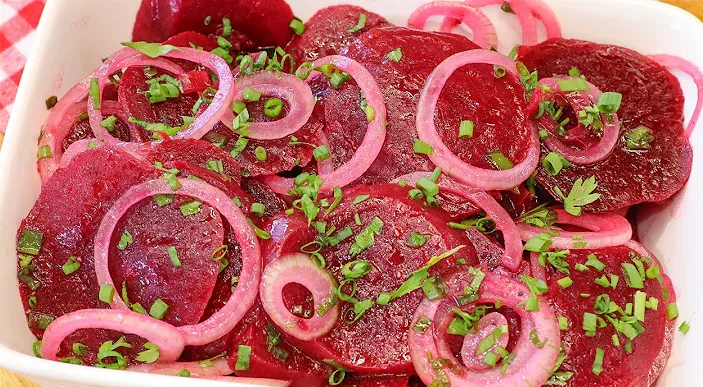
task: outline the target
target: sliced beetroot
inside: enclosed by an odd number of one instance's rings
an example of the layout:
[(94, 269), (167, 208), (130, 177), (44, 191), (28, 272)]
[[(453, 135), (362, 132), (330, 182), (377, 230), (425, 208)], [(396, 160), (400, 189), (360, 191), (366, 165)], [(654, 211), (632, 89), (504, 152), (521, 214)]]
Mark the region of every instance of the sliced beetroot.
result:
[(267, 317), (258, 303), (235, 329), (236, 333), (232, 340), (232, 348), (229, 363), (234, 370), (238, 358), (237, 351), (239, 345), (251, 346), (249, 369), (244, 371), (235, 371), (237, 376), (248, 377), (260, 377), (292, 381), (291, 387), (318, 387), (327, 386), (329, 375), (333, 370), (328, 366), (311, 359), (295, 347), (291, 345), (282, 338), (274, 325), (268, 322)]
[(289, 5), (284, 0), (269, 0), (265, 1), (247, 0), (226, 0), (214, 2), (209, 0), (174, 0), (165, 2), (157, 0), (143, 1), (137, 15), (132, 34), (134, 41), (141, 41), (162, 42), (172, 36), (185, 31), (193, 31), (205, 34), (214, 34), (222, 31), (223, 23), (223, 18), (228, 18), (232, 27), (249, 37), (259, 46), (284, 46), (290, 39), (293, 31), (288, 27), (294, 16)]
[[(160, 173), (150, 166), (117, 149), (102, 147), (80, 153), (68, 167), (60, 169), (45, 184), (37, 201), (19, 228), (18, 238), (24, 229), (43, 233), (41, 251), (31, 260), (31, 264), (27, 269), (39, 286), (34, 292), (21, 280), (19, 288), (28, 318), (30, 329), (38, 338), (42, 338), (43, 330), (36, 326), (38, 316), (45, 316), (51, 319), (80, 309), (107, 308), (107, 304), (100, 301), (98, 297), (99, 289), (93, 265), (93, 240), (104, 215), (116, 200), (132, 186), (147, 180), (159, 177)], [(106, 336), (92, 336), (90, 329), (86, 334), (78, 333), (76, 339), (85, 344), (100, 345)], [(80, 268), (67, 276), (61, 268), (72, 255), (80, 261)], [(65, 340), (61, 350), (69, 354), (72, 342)], [(30, 296), (36, 297), (36, 305), (30, 309), (28, 302)], [(110, 338), (116, 341), (119, 336)]]
[[(324, 248), (320, 251), (326, 259), (326, 266), (338, 280), (342, 280), (341, 269), (345, 263), (359, 259), (369, 261), (375, 269), (357, 280), (357, 299), (376, 299), (380, 291), (391, 292), (402, 284), (410, 273), (422, 267), (431, 256), (439, 254), (462, 244), (466, 246), (461, 252), (437, 264), (430, 273), (436, 273), (454, 266), (458, 258), (464, 258), (469, 266), (477, 263), (474, 250), (461, 231), (448, 227), (449, 216), (443, 210), (433, 207), (426, 207), (421, 200), (410, 200), (407, 189), (394, 185), (382, 185), (368, 186), (362, 185), (345, 191), (342, 203), (328, 216), (322, 216), (319, 220), (326, 221), (328, 229), (334, 226), (338, 231), (350, 226), (354, 236), (347, 238), (335, 246)], [(413, 312), (424, 295), (419, 290), (391, 302), (388, 306), (373, 306), (357, 322), (350, 324), (342, 320), (353, 314), (353, 306), (342, 301), (340, 319), (329, 334), (314, 341), (304, 342), (289, 337), (289, 341), (316, 360), (331, 359), (348, 369), (363, 372), (382, 373), (413, 372), (407, 345), (407, 328)], [(293, 216), (279, 216), (274, 218), (266, 229), (272, 238), (261, 245), (265, 262), (271, 262), (286, 253), (300, 251), (301, 246), (314, 240), (318, 235), (317, 231), (310, 227), (305, 217), (296, 212)], [(349, 253), (350, 247), (358, 233), (368, 226), (374, 217), (380, 218), (384, 223), (380, 234), (375, 236), (375, 244), (352, 259)], [(413, 231), (426, 235), (428, 241), (419, 248), (410, 247), (407, 242)], [(360, 195), (369, 195), (369, 198), (357, 204), (352, 203)], [(358, 212), (361, 225), (357, 225), (354, 218)]]
[(347, 374), (341, 386), (356, 387), (408, 387), (410, 376), (382, 375), (371, 375)]
[[(564, 385), (571, 386), (631, 386), (641, 379), (645, 379), (654, 365), (660, 366), (662, 362), (659, 355), (669, 338), (672, 324), (667, 317), (667, 305), (674, 301), (675, 296), (668, 280), (663, 274), (663, 286), (655, 279), (644, 278), (644, 287), (638, 290), (629, 286), (621, 264), (634, 264), (631, 254), (640, 258), (626, 246), (594, 250), (571, 250), (566, 259), (570, 266), (570, 277), (573, 281), (573, 285), (563, 289), (557, 281), (566, 275), (547, 269), (549, 291), (543, 295), (549, 303), (556, 315), (565, 317), (569, 320), (568, 329), (561, 332), (562, 347), (566, 357), (560, 370), (575, 373)], [(631, 342), (632, 353), (628, 354), (625, 350), (627, 339), (623, 334), (619, 335), (620, 347), (613, 346), (612, 336), (616, 331), (605, 315), (596, 313), (594, 305), (598, 296), (606, 294), (610, 300), (625, 310), (627, 303), (634, 303), (634, 294), (639, 290), (646, 293), (647, 299), (654, 298), (658, 300), (657, 310), (646, 309), (644, 322), (639, 322), (645, 330)], [(597, 329), (594, 337), (587, 337), (583, 327), (584, 313), (596, 314), (605, 320), (607, 326)], [(594, 254), (606, 267), (601, 271), (589, 266), (588, 270), (582, 272), (574, 268), (577, 263), (586, 264), (589, 254)], [(592, 372), (597, 347), (605, 350), (602, 373), (598, 376)], [(595, 280), (604, 276), (610, 281), (611, 275), (619, 276), (619, 280), (615, 289), (596, 284)], [(647, 270), (651, 265), (645, 262), (642, 267)], [(667, 289), (668, 298), (664, 296), (662, 289)], [(613, 314), (620, 319), (620, 313)]]
[[(398, 27), (384, 27), (371, 30), (352, 43), (347, 54), (367, 67), (375, 77), (384, 93), (388, 114), (387, 134), (385, 144), (375, 162), (359, 181), (365, 183), (387, 182), (403, 174), (419, 170), (430, 170), (432, 166), (426, 156), (413, 153), (413, 142), (417, 137), (415, 126), (416, 104), (425, 81), (435, 67), (450, 55), (479, 47), (463, 36), (414, 30)], [(517, 163), (523, 160), (527, 152), (531, 125), (523, 112), (525, 107), (524, 90), (519, 81), (510, 75), (497, 77), (492, 65), (470, 65), (458, 70), (451, 77), (443, 89), (437, 107), (436, 126), (445, 143), (458, 156), (472, 165), (483, 168), (494, 168), (487, 157), (490, 152), (501, 152), (510, 160)], [(347, 116), (358, 110), (358, 99), (335, 104), (332, 98), (326, 98), (326, 109), (334, 113), (344, 125), (335, 125), (328, 121), (326, 129), (329, 138), (335, 138), (329, 131), (342, 129), (344, 133), (356, 133), (366, 127), (366, 120), (348, 119)], [(457, 138), (461, 120), (472, 120), (475, 126), (473, 138), (465, 139)], [(385, 55), (398, 48), (403, 52), (402, 59), (397, 62), (387, 59)], [(350, 126), (346, 121), (356, 122)]]
[[(200, 96), (196, 93), (183, 94), (176, 98), (170, 98), (163, 102), (152, 104), (143, 93), (150, 88), (146, 81), (148, 79), (144, 72), (144, 67), (130, 67), (124, 73), (120, 80), (120, 86), (118, 90), (119, 101), (127, 115), (151, 123), (163, 123), (172, 126), (180, 126), (184, 124), (182, 116), (193, 116), (192, 108)], [(141, 127), (139, 139), (132, 139), (132, 141), (146, 142), (152, 140), (152, 134)], [(157, 70), (157, 76), (165, 73)]]
[(286, 202), (282, 199), (266, 185), (255, 179), (249, 178), (243, 178), (242, 181), (241, 186), (244, 191), (252, 197), (255, 202), (262, 203), (265, 207), (264, 218), (269, 218), (281, 212), (287, 208)]
[[(643, 202), (653, 202), (665, 200), (682, 188), (690, 175), (692, 158), (691, 146), (685, 137), (682, 123), (684, 98), (678, 81), (672, 74), (653, 60), (634, 51), (620, 47), (576, 40), (552, 39), (538, 45), (520, 48), (519, 57), (531, 70), (537, 70), (540, 77), (550, 77), (554, 74), (567, 74), (570, 69), (577, 67), (587, 80), (603, 91), (615, 91), (624, 95), (618, 114), (622, 125), (621, 134), (625, 134), (641, 125), (652, 130), (654, 138), (646, 149), (629, 150), (622, 135), (611, 154), (601, 162), (585, 166), (573, 166), (563, 170), (556, 176), (552, 176), (543, 169), (538, 169), (537, 181), (550, 193), (554, 195), (552, 188), (558, 186), (565, 194), (569, 192), (575, 180), (595, 176), (601, 198), (585, 208), (594, 211), (612, 211)], [(549, 151), (543, 148), (543, 154)]]
[[(298, 36), (294, 36), (286, 48), (286, 52), (294, 56), (297, 66), (306, 61), (313, 61), (324, 56), (341, 54), (350, 44), (357, 37), (373, 28), (391, 24), (383, 17), (360, 7), (349, 5), (337, 5), (324, 8), (315, 13), (307, 22), (303, 34)], [(362, 14), (366, 17), (365, 26), (357, 31), (351, 32), (348, 31), (357, 25)]]
[[(198, 324), (212, 295), (218, 273), (219, 263), (213, 261), (212, 254), (223, 242), (224, 229), (221, 217), (211, 206), (202, 203), (198, 213), (184, 216), (179, 206), (192, 202), (193, 198), (176, 195), (170, 204), (159, 206), (153, 198), (146, 199), (132, 206), (119, 221), (112, 236), (109, 265), (111, 277), (119, 291), (125, 285), (130, 303), (138, 303), (148, 310), (158, 298), (169, 306), (163, 318), (164, 321), (176, 326)], [(128, 231), (132, 236), (133, 242), (123, 249), (118, 247), (122, 233)], [(179, 264), (174, 264), (170, 257), (169, 248), (175, 248)]]
[[(316, 106), (310, 119), (302, 128), (293, 134), (277, 140), (255, 140), (249, 139), (245, 148), (236, 158), (237, 162), (252, 176), (268, 175), (291, 170), (297, 166), (306, 166), (312, 159), (313, 149), (320, 143), (319, 134), (323, 124), (322, 115), (324, 111), (321, 106)], [(224, 138), (226, 142), (223, 147), (224, 151), (231, 152), (237, 142), (238, 136), (222, 123), (218, 123), (204, 138), (209, 141), (216, 142)], [(264, 95), (258, 103), (248, 103), (247, 106), (252, 122), (266, 122), (276, 120), (284, 117), (287, 112), (287, 108), (275, 119), (265, 116), (263, 106), (267, 98)], [(266, 152), (265, 160), (258, 160), (255, 152), (258, 147), (262, 147)], [(290, 144), (295, 139), (303, 144)]]
[(166, 39), (163, 43), (172, 45), (178, 47), (190, 47), (195, 46), (202, 47), (206, 51), (210, 51), (218, 47), (216, 39), (211, 38), (195, 31), (183, 31)]
[[(73, 126), (67, 136), (64, 138), (62, 146), (64, 151), (73, 143), (84, 139), (94, 138), (94, 134), (87, 118), (84, 120), (78, 121)], [(122, 141), (130, 141), (130, 132), (128, 126), (119, 119), (115, 123), (114, 132), (111, 134)]]
[(153, 147), (147, 158), (150, 163), (161, 162), (167, 168), (177, 167), (173, 164), (177, 161), (183, 161), (191, 165), (211, 170), (220, 176), (223, 181), (230, 181), (239, 182), (241, 178), (240, 166), (237, 163), (230, 155), (219, 148), (206, 141), (191, 139), (173, 140), (163, 142)]

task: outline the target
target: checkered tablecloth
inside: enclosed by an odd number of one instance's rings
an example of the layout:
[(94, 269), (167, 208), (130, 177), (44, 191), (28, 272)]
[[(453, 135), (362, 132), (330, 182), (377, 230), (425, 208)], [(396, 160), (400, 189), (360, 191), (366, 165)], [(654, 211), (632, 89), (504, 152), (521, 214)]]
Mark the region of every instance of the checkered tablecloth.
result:
[(31, 50), (36, 28), (38, 23), (46, 0), (0, 0), (0, 132), (4, 133), (8, 123), (9, 117), (26, 60)]

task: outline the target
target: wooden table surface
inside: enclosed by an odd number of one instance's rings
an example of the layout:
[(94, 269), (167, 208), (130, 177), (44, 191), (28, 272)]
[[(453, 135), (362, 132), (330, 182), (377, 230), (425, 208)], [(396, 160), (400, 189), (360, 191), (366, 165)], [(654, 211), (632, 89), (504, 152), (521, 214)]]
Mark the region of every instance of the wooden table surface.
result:
[[(0, 386), (5, 387), (39, 387), (34, 383), (16, 374), (0, 369)], [(703, 0), (662, 0), (668, 3), (674, 4), (683, 8), (703, 19)], [(0, 133), (0, 146), (2, 145), (3, 135), (4, 134)]]

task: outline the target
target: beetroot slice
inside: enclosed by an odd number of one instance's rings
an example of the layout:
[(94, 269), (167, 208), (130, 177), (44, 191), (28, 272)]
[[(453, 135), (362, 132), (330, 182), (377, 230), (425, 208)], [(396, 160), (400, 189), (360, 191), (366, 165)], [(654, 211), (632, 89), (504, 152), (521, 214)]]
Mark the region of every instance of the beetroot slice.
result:
[[(95, 138), (87, 116), (87, 105), (83, 115), (80, 120), (76, 116), (76, 122), (72, 127), (62, 142), (62, 146), (64, 151), (73, 143), (84, 139)], [(116, 120), (112, 135), (122, 141), (130, 141), (130, 131), (127, 125), (119, 119)], [(102, 117), (106, 119), (106, 116)]]
[(239, 345), (251, 346), (252, 351), (248, 370), (235, 371), (236, 375), (246, 377), (261, 377), (292, 381), (291, 387), (317, 387), (328, 386), (327, 382), (332, 369), (328, 366), (311, 359), (280, 337), (274, 326), (268, 322), (267, 317), (258, 303), (232, 332), (237, 332), (232, 339), (232, 349), (229, 361), (230, 366), (234, 369), (238, 358), (237, 351)]
[[(588, 80), (603, 91), (616, 91), (624, 96), (618, 115), (621, 122), (623, 135), (642, 124), (652, 130), (654, 138), (648, 149), (634, 150), (628, 149), (622, 136), (612, 153), (601, 162), (586, 166), (573, 166), (563, 170), (555, 177), (540, 168), (536, 180), (553, 195), (552, 187), (558, 186), (565, 194), (569, 192), (575, 180), (581, 177), (595, 176), (601, 198), (585, 208), (596, 212), (612, 211), (642, 202), (653, 202), (665, 200), (680, 189), (686, 182), (691, 172), (692, 152), (689, 142), (685, 139), (683, 127), (683, 94), (676, 78), (656, 62), (634, 51), (620, 47), (575, 40), (553, 39), (535, 46), (520, 48), (519, 57), (531, 70), (537, 70), (540, 77), (550, 77), (554, 74), (567, 74), (571, 68), (577, 67)], [(543, 154), (549, 151), (543, 148)]]
[[(645, 279), (643, 291), (650, 297), (657, 298), (659, 302), (657, 310), (646, 309), (645, 321), (641, 323), (645, 330), (632, 341), (632, 354), (627, 354), (624, 349), (627, 338), (620, 334), (620, 348), (613, 345), (611, 336), (617, 332), (609, 321), (606, 327), (597, 329), (595, 337), (586, 337), (582, 324), (585, 312), (594, 313), (594, 305), (597, 297), (602, 294), (606, 294), (624, 310), (626, 303), (634, 303), (634, 295), (637, 290), (629, 287), (620, 264), (632, 262), (629, 249), (625, 245), (603, 249), (593, 250), (572, 250), (566, 259), (571, 267), (570, 276), (574, 284), (564, 290), (556, 281), (566, 275), (547, 269), (549, 290), (544, 296), (557, 316), (565, 316), (569, 322), (568, 330), (562, 332), (561, 337), (566, 358), (560, 370), (575, 373), (568, 381), (567, 386), (629, 386), (648, 375), (666, 342), (667, 331), (671, 331), (671, 324), (667, 318), (667, 305), (674, 301), (675, 296), (667, 277), (662, 287), (656, 279)], [(606, 266), (602, 272), (592, 267), (583, 272), (573, 269), (576, 263), (585, 263), (592, 252)], [(591, 371), (597, 347), (605, 350), (602, 373), (598, 377)], [(594, 281), (604, 275), (609, 279), (611, 274), (617, 275), (620, 279), (615, 289), (598, 285)], [(664, 298), (662, 288), (667, 288), (670, 298)], [(648, 268), (650, 264), (644, 263), (644, 269)], [(588, 298), (581, 295), (588, 294)]]
[[(473, 43), (460, 35), (427, 32), (398, 27), (375, 28), (362, 36), (350, 46), (347, 55), (363, 64), (370, 70), (383, 90), (388, 112), (388, 121), (386, 141), (379, 156), (371, 167), (359, 181), (365, 183), (387, 182), (403, 174), (418, 170), (430, 170), (432, 166), (426, 156), (413, 153), (413, 142), (417, 137), (415, 126), (415, 114), (417, 100), (426, 79), (439, 63), (451, 55), (459, 52), (479, 48)], [(492, 65), (471, 65), (455, 72), (444, 87), (438, 103), (436, 126), (445, 143), (455, 154), (472, 165), (483, 168), (494, 168), (487, 158), (489, 153), (499, 151), (516, 164), (524, 159), (528, 149), (531, 125), (523, 113), (525, 105), (524, 90), (519, 81), (509, 74), (501, 78), (496, 76)], [(325, 104), (343, 123), (349, 113), (358, 110), (358, 100), (335, 105), (329, 97)], [(474, 137), (466, 139), (457, 138), (461, 120), (471, 120), (475, 123)], [(368, 124), (357, 119), (355, 126), (327, 124), (327, 131), (337, 130), (352, 133)], [(402, 59), (397, 62), (390, 61), (385, 55), (398, 48), (402, 50)]]
[[(338, 5), (324, 8), (316, 12), (305, 25), (304, 33), (298, 36), (294, 36), (286, 48), (286, 52), (293, 56), (297, 65), (307, 61), (313, 61), (324, 56), (341, 54), (350, 44), (357, 37), (373, 28), (390, 25), (386, 19), (379, 15), (356, 6), (348, 5)], [(349, 32), (359, 21), (361, 13), (367, 17), (363, 28), (354, 32)]]
[[(172, 140), (163, 142), (153, 147), (147, 158), (149, 162), (153, 163), (157, 161), (163, 163), (165, 168), (170, 168), (175, 167), (175, 162), (179, 160), (186, 162), (190, 165), (208, 169), (216, 173), (223, 181), (228, 182), (230, 181), (239, 182), (241, 178), (240, 167), (231, 156), (217, 147), (205, 141), (192, 139), (187, 139), (183, 140)], [(222, 165), (222, 170), (219, 169), (220, 161)]]
[[(374, 217), (379, 217), (384, 223), (381, 233), (375, 237), (375, 244), (352, 259), (349, 250), (356, 237), (350, 237), (335, 246), (325, 248), (321, 251), (327, 262), (326, 266), (338, 280), (344, 279), (340, 272), (345, 263), (359, 259), (367, 260), (376, 268), (357, 281), (357, 299), (375, 299), (381, 291), (392, 291), (402, 284), (410, 273), (422, 267), (430, 257), (460, 245), (467, 245), (460, 253), (439, 263), (431, 273), (439, 272), (455, 265), (456, 260), (462, 256), (470, 266), (477, 263), (473, 248), (462, 232), (448, 227), (449, 216), (442, 210), (432, 207), (425, 207), (422, 201), (408, 199), (408, 189), (393, 185), (361, 186), (345, 191), (343, 202), (329, 215), (320, 219), (327, 222), (327, 228), (335, 226), (337, 231), (349, 226), (355, 235), (368, 226)], [(356, 322), (350, 325), (340, 320), (328, 335), (308, 343), (288, 338), (288, 340), (316, 360), (331, 359), (348, 369), (361, 372), (386, 373), (413, 372), (407, 345), (407, 326), (413, 312), (424, 295), (419, 290), (393, 301), (386, 307), (373, 306)], [(316, 239), (317, 231), (308, 226), (306, 217), (297, 213), (291, 216), (279, 216), (274, 218), (266, 228), (272, 238), (261, 245), (265, 261), (270, 262), (287, 253), (300, 251), (301, 246)], [(427, 235), (427, 242), (420, 248), (409, 247), (407, 242), (413, 231)], [(354, 308), (351, 304), (342, 302), (341, 317), (348, 316)], [(370, 195), (369, 199), (355, 205), (353, 201), (359, 195)], [(356, 225), (354, 218), (358, 212), (362, 225)], [(296, 294), (285, 294), (284, 298), (295, 298)]]
[[(324, 111), (321, 106), (316, 106), (310, 119), (301, 129), (289, 136), (275, 140), (255, 140), (249, 139), (245, 149), (235, 158), (250, 176), (268, 175), (291, 170), (297, 166), (306, 166), (312, 159), (313, 146), (307, 144), (318, 145), (319, 141), (318, 133), (323, 124), (322, 116)], [(222, 123), (218, 123), (204, 138), (209, 141), (216, 142), (226, 141), (223, 147), (225, 151), (230, 152), (234, 149), (238, 136)], [(247, 106), (252, 122), (264, 122), (274, 120), (265, 116), (263, 106), (268, 96), (262, 96), (261, 101), (254, 103), (248, 103)], [(266, 152), (265, 160), (258, 160), (255, 152), (258, 147), (262, 147)], [(291, 145), (293, 137), (306, 144)], [(288, 110), (287, 106), (275, 120), (284, 117)]]
[[(120, 219), (112, 236), (109, 265), (111, 275), (116, 287), (120, 290), (125, 283), (130, 302), (137, 302), (148, 311), (152, 304), (159, 298), (170, 306), (162, 320), (176, 326), (198, 324), (212, 295), (219, 267), (219, 263), (213, 261), (211, 256), (213, 251), (223, 244), (223, 222), (218, 213), (211, 207), (203, 203), (199, 213), (186, 216), (182, 215), (179, 206), (191, 202), (195, 199), (178, 195), (174, 198), (172, 203), (160, 207), (153, 198), (146, 199), (136, 204)], [(123, 250), (118, 249), (118, 243), (125, 229), (133, 236), (133, 242)], [(180, 262), (180, 268), (173, 264), (168, 253), (168, 248), (175, 248)]]
[[(293, 17), (292, 10), (284, 0), (269, 0), (265, 1), (247, 0), (226, 0), (214, 2), (209, 0), (174, 0), (165, 2), (157, 0), (143, 1), (137, 15), (132, 34), (134, 41), (141, 41), (162, 42), (172, 36), (184, 31), (193, 31), (205, 34), (214, 34), (222, 31), (223, 18), (228, 18), (232, 27), (249, 37), (259, 46), (284, 46), (290, 39), (293, 31), (288, 27)], [(206, 25), (206, 18), (210, 20)]]
[[(193, 116), (192, 108), (200, 96), (196, 93), (183, 94), (176, 98), (170, 98), (163, 102), (151, 104), (143, 92), (149, 89), (149, 85), (146, 83), (147, 77), (144, 72), (144, 67), (130, 67), (124, 73), (120, 80), (120, 86), (118, 90), (119, 101), (127, 114), (141, 120), (151, 123), (162, 123), (173, 126), (180, 126), (184, 124), (182, 116)], [(140, 127), (140, 138), (131, 140), (141, 142), (152, 141), (152, 133), (148, 132), (144, 129)], [(156, 70), (157, 76), (167, 73)]]
[[(18, 237), (24, 229), (43, 233), (41, 251), (31, 260), (31, 275), (42, 285), (34, 292), (20, 281), (19, 289), (32, 331), (39, 339), (44, 331), (36, 326), (37, 316), (44, 315), (53, 318), (81, 309), (98, 308), (108, 308), (107, 304), (100, 301), (98, 297), (99, 289), (93, 265), (93, 240), (104, 215), (116, 200), (132, 186), (157, 177), (161, 174), (148, 165), (119, 150), (108, 147), (102, 147), (84, 152), (77, 156), (68, 167), (58, 170), (43, 187), (40, 195), (34, 206), (19, 228)], [(74, 334), (71, 338), (95, 349), (106, 340), (118, 340), (119, 334), (94, 334), (94, 329)], [(64, 274), (62, 267), (70, 256), (77, 256), (81, 263), (80, 268), (69, 275)], [(60, 354), (70, 354), (73, 341), (65, 340)], [(36, 297), (36, 306), (29, 308), (28, 299), (32, 295)]]

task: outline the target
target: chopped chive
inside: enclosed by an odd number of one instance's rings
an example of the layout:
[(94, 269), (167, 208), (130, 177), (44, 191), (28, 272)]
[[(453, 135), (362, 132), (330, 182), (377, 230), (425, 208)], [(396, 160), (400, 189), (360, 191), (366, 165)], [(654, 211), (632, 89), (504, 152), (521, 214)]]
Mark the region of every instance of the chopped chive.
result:
[(474, 131), (474, 122), (469, 120), (464, 120), (460, 122), (459, 134), (459, 138), (469, 138), (473, 137)]
[(402, 49), (399, 47), (392, 51), (387, 54), (386, 57), (387, 59), (397, 63), (398, 62), (402, 59), (403, 54), (402, 53)]
[(180, 206), (180, 210), (183, 216), (188, 216), (196, 214), (200, 212), (201, 208), (202, 202), (198, 200), (194, 200), (189, 202), (185, 203)]
[(689, 332), (690, 328), (690, 323), (687, 321), (683, 321), (679, 327), (678, 329), (681, 333), (685, 334)]
[(237, 352), (237, 359), (235, 365), (235, 371), (244, 371), (249, 370), (250, 364), (250, 358), (252, 351), (252, 347), (244, 345), (238, 345)]
[(79, 269), (81, 265), (80, 261), (78, 261), (78, 257), (72, 256), (67, 260), (62, 267), (62, 271), (63, 271), (65, 275), (69, 275), (73, 273)]
[(419, 139), (415, 139), (414, 141), (413, 148), (414, 152), (418, 154), (432, 155), (433, 154), (433, 150), (431, 146), (423, 141)]
[(413, 331), (414, 330), (419, 333), (424, 333), (431, 325), (432, 321), (428, 318), (425, 316), (421, 316), (413, 327)]
[(101, 284), (99, 292), (99, 299), (103, 302), (108, 304), (112, 304), (113, 299), (115, 290), (113, 286), (109, 284)]
[(226, 37), (230, 37), (232, 34), (232, 27), (230, 19), (226, 18), (224, 18), (222, 19), (223, 23), (223, 36)]
[(415, 231), (414, 230), (406, 243), (409, 246), (415, 248), (419, 248), (423, 246), (426, 242), (428, 238), (424, 235)]
[(261, 93), (254, 90), (246, 86), (243, 91), (242, 98), (250, 102), (255, 102), (259, 101), (261, 97)]
[(619, 110), (622, 100), (622, 94), (615, 92), (605, 92), (599, 97), (598, 104), (598, 108), (601, 113), (610, 114), (615, 113)]
[(43, 233), (35, 231), (27, 230), (26, 229), (21, 231), (19, 239), (17, 246), (17, 251), (23, 253), (37, 256), (41, 250), (43, 238)]
[(572, 164), (564, 158), (561, 154), (554, 152), (550, 152), (542, 161), (542, 167), (549, 173), (553, 176), (558, 175), (561, 170), (570, 166)]
[(499, 152), (493, 152), (488, 154), (488, 157), (493, 164), (500, 170), (507, 170), (513, 168), (513, 164), (502, 152), (498, 151)]
[(637, 269), (633, 264), (629, 263), (622, 263), (621, 266), (627, 283), (630, 288), (640, 289), (644, 288), (644, 282)]
[(278, 98), (269, 98), (265, 103), (264, 108), (264, 112), (267, 117), (271, 118), (275, 118), (279, 116), (282, 111), (283, 107), (282, 101)]
[(51, 149), (48, 145), (44, 145), (40, 147), (39, 148), (37, 154), (37, 160), (40, 160), (46, 158), (52, 158), (53, 156)]
[(330, 154), (329, 147), (326, 145), (321, 145), (313, 149), (313, 155), (316, 161), (321, 162), (326, 160), (330, 158)]
[(251, 207), (251, 211), (253, 215), (258, 216), (260, 217), (264, 215), (265, 209), (265, 205), (261, 203), (252, 203)]
[(265, 148), (261, 146), (257, 146), (254, 151), (256, 159), (259, 161), (263, 161), (267, 160), (267, 153)]
[(567, 288), (573, 285), (573, 280), (569, 277), (565, 277), (558, 280), (557, 281), (558, 284), (563, 288)]
[(673, 320), (677, 318), (679, 314), (678, 308), (676, 303), (672, 303), (667, 305), (667, 316), (669, 320)]
[(347, 32), (352, 33), (358, 32), (364, 28), (366, 24), (367, 17), (365, 13), (361, 13), (360, 12), (358, 21), (356, 25), (347, 30)]
[(594, 253), (592, 253), (588, 255), (586, 264), (584, 265), (592, 267), (601, 272), (604, 270), (605, 266), (597, 257)]
[(363, 202), (370, 198), (370, 195), (366, 194), (360, 194), (362, 195), (357, 195), (353, 201), (353, 205), (355, 205)]
[(561, 91), (564, 92), (585, 91), (589, 91), (589, 87), (586, 81), (582, 79), (563, 79), (558, 81), (558, 85)]
[(602, 348), (597, 348), (596, 350), (596, 354), (592, 367), (592, 371), (596, 376), (600, 375), (603, 369), (603, 362), (605, 354), (605, 350), (601, 349)]
[(568, 320), (566, 317), (562, 316), (558, 316), (558, 323), (560, 330), (567, 330), (568, 328)]
[(90, 86), (89, 93), (91, 99), (96, 110), (101, 110), (101, 99), (99, 83), (97, 78), (91, 78), (90, 82)]
[(169, 246), (167, 249), (168, 255), (172, 264), (174, 268), (179, 268), (181, 267), (181, 263), (178, 256), (175, 246)]
[(300, 19), (296, 18), (292, 19), (289, 25), (289, 26), (293, 31), (296, 35), (302, 35), (302, 34), (305, 30), (305, 25)]
[(159, 207), (162, 207), (168, 204), (172, 203), (175, 195), (171, 194), (158, 194), (153, 196), (156, 203)]
[(154, 318), (158, 320), (162, 320), (166, 313), (169, 308), (169, 305), (159, 298), (157, 298), (154, 303), (151, 307), (149, 311), (149, 315)]

